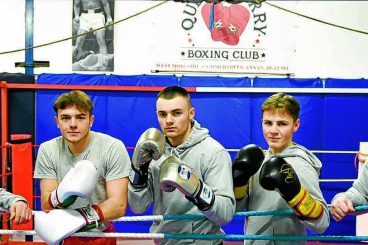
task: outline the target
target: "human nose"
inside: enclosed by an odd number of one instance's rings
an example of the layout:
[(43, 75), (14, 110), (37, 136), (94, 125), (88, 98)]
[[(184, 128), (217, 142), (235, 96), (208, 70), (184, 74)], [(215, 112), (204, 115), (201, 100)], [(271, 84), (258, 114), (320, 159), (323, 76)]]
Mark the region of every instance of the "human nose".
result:
[(278, 127), (276, 124), (274, 124), (269, 127), (269, 132), (273, 134), (275, 134), (279, 132)]
[(76, 127), (77, 126), (77, 122), (76, 118), (72, 117), (70, 121), (70, 127)]
[(173, 116), (169, 114), (168, 114), (166, 118), (166, 124), (172, 124), (173, 122)]

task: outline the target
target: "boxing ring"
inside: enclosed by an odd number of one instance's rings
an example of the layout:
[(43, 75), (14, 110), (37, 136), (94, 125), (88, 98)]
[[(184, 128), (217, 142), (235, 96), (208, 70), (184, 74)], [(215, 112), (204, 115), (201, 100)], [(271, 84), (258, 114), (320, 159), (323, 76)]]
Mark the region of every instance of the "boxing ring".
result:
[[(1, 120), (2, 177), (2, 187), (12, 186), (11, 191), (24, 196), (28, 200), (36, 200), (40, 197), (34, 194), (33, 170), (34, 154), (38, 146), (31, 143), (32, 135), (12, 135), (9, 139), (9, 135), (7, 120), (3, 119), (8, 117), (8, 90), (25, 89), (35, 91), (40, 91), (69, 90), (78, 89), (86, 91), (121, 92), (152, 92), (156, 93), (166, 86), (141, 86), (129, 85), (125, 86), (113, 85), (80, 85), (74, 84), (70, 85), (56, 84), (12, 84), (2, 81), (0, 85), (1, 93)], [(302, 241), (355, 242), (368, 240), (368, 236), (332, 235), (285, 236), (265, 236), (234, 234), (228, 233), (223, 235), (215, 234), (210, 235), (190, 234), (133, 233), (129, 232), (125, 233), (119, 232), (107, 234), (106, 233), (82, 232), (72, 236), (103, 237), (116, 237), (122, 240), (128, 239), (152, 239), (156, 238), (179, 239), (185, 238), (207, 240), (223, 239), (227, 241), (256, 240), (281, 240)], [(266, 88), (244, 87), (205, 87), (189, 86), (185, 88), (192, 93), (210, 93), (215, 94), (219, 93), (250, 94), (284, 92), (288, 93), (317, 94), (368, 94), (368, 89), (356, 88), (343, 89), (339, 88)], [(29, 222), (28, 224), (10, 227), (7, 222), (3, 223), (3, 230), (0, 230), (3, 240), (2, 244), (14, 244), (31, 243), (38, 244), (31, 237), (37, 235), (33, 229), (33, 222)], [(184, 220), (201, 219), (205, 217), (199, 213), (194, 215), (169, 215), (161, 216), (147, 215), (135, 216), (131, 215), (115, 220), (115, 223), (151, 222), (155, 220), (170, 219)], [(270, 210), (259, 212), (236, 212), (233, 217), (242, 218), (253, 215), (292, 215), (292, 210)], [(332, 154), (339, 155), (346, 155), (354, 157), (358, 151), (350, 150), (312, 150), (315, 154), (326, 155)], [(330, 183), (339, 182), (346, 183), (350, 185), (354, 178), (341, 178), (337, 179), (329, 178), (321, 178), (320, 183)], [(13, 236), (25, 236), (27, 241), (10, 241)], [(229, 148), (228, 150), (232, 155), (240, 149), (236, 148)], [(366, 206), (361, 206), (356, 209), (363, 212), (368, 209)], [(128, 151), (130, 152), (135, 148), (128, 145)], [(30, 202), (30, 208), (35, 209), (33, 202)], [(8, 181), (10, 175), (12, 182)]]

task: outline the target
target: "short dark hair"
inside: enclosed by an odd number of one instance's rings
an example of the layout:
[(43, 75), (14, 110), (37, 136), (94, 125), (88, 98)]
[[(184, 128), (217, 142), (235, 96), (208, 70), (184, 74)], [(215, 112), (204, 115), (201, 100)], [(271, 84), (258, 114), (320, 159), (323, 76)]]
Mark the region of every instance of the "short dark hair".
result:
[(190, 107), (192, 107), (192, 105), (189, 93), (188, 92), (185, 88), (178, 86), (169, 86), (160, 91), (157, 96), (156, 100), (160, 99), (158, 98), (168, 99), (172, 99), (178, 96), (181, 96), (188, 99), (188, 104), (189, 102)]
[(298, 102), (293, 96), (285, 94), (286, 93), (277, 93), (272, 95), (268, 98), (266, 100), (263, 104), (262, 107), (262, 114), (267, 110), (272, 110), (281, 109), (287, 112), (293, 117), (293, 118), (295, 122), (299, 117), (300, 110), (300, 106)]
[(59, 109), (64, 109), (67, 107), (71, 106), (76, 105), (77, 108), (84, 111), (89, 112), (90, 115), (92, 115), (93, 108), (93, 104), (90, 98), (87, 94), (82, 91), (78, 90), (73, 91), (62, 94), (58, 97), (54, 103), (53, 108), (57, 114)]

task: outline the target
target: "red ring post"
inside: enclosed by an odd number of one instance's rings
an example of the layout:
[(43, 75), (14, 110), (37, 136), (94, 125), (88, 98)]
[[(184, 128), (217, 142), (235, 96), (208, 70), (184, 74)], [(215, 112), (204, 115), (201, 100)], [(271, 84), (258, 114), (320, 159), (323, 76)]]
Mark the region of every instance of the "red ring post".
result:
[[(32, 140), (31, 142), (32, 136), (28, 134), (11, 134), (12, 166), (12, 193), (23, 196), (28, 202), (30, 208), (33, 209), (33, 151)], [(29, 223), (17, 225), (15, 224), (12, 225), (12, 229), (17, 230), (33, 230), (33, 219)]]
[[(8, 142), (8, 91), (6, 86), (6, 82), (2, 81), (1, 81), (0, 85), (1, 89), (1, 144), (2, 146), (6, 146)], [(5, 174), (7, 171), (7, 150), (5, 147), (1, 149), (2, 151), (2, 160), (1, 164), (2, 168), (2, 174)], [(7, 186), (7, 177), (3, 175), (2, 180), (2, 186), (0, 187), (6, 188)], [(3, 227), (6, 228), (8, 227)]]
[[(8, 142), (8, 92), (5, 81), (1, 81), (0, 83), (1, 93), (1, 145), (3, 146), (1, 149), (1, 172), (3, 175), (1, 179), (1, 187), (7, 188), (7, 177), (5, 174), (7, 171), (7, 150), (6, 146)], [(5, 235), (1, 238), (5, 244), (9, 242), (9, 236)], [(3, 229), (8, 229), (8, 223), (3, 221), (2, 225)], [(3, 215), (2, 219), (4, 220), (7, 216), (8, 215)]]

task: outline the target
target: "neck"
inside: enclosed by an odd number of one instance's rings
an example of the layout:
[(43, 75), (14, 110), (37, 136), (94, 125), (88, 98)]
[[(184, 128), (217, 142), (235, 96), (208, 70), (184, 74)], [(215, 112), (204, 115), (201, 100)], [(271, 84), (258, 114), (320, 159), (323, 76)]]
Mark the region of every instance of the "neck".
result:
[(287, 148), (293, 145), (293, 142), (290, 142), (289, 144), (284, 147), (280, 149), (279, 147), (279, 149), (271, 148), (270, 149), (273, 154), (275, 154), (279, 153), (283, 151)]
[(190, 135), (192, 130), (191, 126), (189, 126), (188, 130), (186, 132), (183, 136), (179, 138), (180, 137), (176, 138), (170, 138), (169, 141), (171, 146), (176, 147), (182, 144), (187, 140)]

